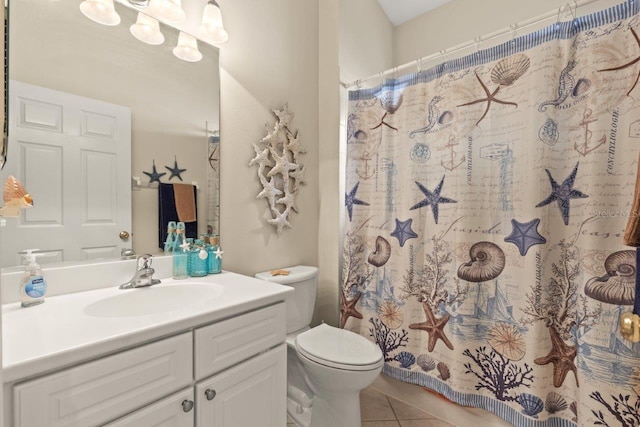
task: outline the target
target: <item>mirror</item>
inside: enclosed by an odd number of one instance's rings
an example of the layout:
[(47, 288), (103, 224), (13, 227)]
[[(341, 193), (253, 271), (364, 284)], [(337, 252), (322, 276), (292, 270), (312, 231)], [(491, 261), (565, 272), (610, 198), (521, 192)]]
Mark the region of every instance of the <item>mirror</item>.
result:
[[(178, 40), (178, 30), (159, 24), (166, 41), (159, 47), (145, 44), (133, 37), (129, 29), (136, 21), (137, 11), (118, 3), (116, 7), (122, 23), (113, 27), (98, 24), (85, 17), (79, 9), (80, 0), (14, 0), (9, 3), (8, 59), (9, 87), (9, 151), (5, 167), (0, 173), (1, 183), (10, 173), (21, 181), (34, 199), (34, 207), (23, 210), (19, 218), (5, 218), (6, 224), (1, 230), (0, 257), (3, 267), (20, 265), (19, 252), (32, 246), (43, 252), (40, 263), (119, 258), (121, 247), (133, 248), (136, 253), (160, 253), (158, 191), (144, 172), (167, 173), (160, 178), (161, 183), (196, 183), (198, 233), (218, 232), (219, 80), (218, 49), (203, 42), (197, 43), (204, 59), (193, 63), (180, 60), (171, 53)], [(104, 245), (87, 238), (92, 233), (116, 237), (119, 245)], [(109, 148), (130, 135), (130, 150)], [(121, 216), (130, 218), (131, 225), (120, 227), (116, 219)], [(79, 152), (74, 152), (68, 141), (75, 138)], [(183, 172), (169, 179), (176, 164)], [(127, 127), (126, 111), (130, 111), (130, 132)], [(75, 205), (67, 205), (69, 197), (77, 199)], [(137, 186), (131, 177), (141, 178)], [(124, 188), (115, 182), (125, 181)]]

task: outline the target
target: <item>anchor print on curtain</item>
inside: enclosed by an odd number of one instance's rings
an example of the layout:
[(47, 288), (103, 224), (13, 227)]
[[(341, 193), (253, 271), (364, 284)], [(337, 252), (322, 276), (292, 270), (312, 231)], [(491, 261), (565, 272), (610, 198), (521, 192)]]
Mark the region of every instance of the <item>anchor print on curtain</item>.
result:
[(633, 304), (636, 266), (634, 252), (622, 245), (622, 237), (631, 207), (640, 141), (640, 33), (639, 2), (631, 1), (570, 21), (556, 22), (546, 28), (412, 75), (386, 81), (376, 88), (350, 91), (347, 137), (346, 206), (341, 285), (341, 326), (371, 339), (383, 350), (386, 375), (429, 388), (460, 404), (487, 409), (516, 426), (640, 426), (640, 347), (624, 340), (617, 329), (618, 316)]

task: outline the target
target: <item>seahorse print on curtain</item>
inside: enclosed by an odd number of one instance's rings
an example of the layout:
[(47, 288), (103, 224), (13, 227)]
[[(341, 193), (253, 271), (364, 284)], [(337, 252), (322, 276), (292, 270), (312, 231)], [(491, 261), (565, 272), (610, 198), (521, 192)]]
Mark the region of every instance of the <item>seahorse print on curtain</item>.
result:
[(634, 303), (636, 254), (621, 243), (633, 196), (640, 139), (640, 36), (639, 1), (630, 1), (571, 21), (555, 23), (539, 31), (420, 72), (384, 82), (378, 88), (350, 91), (345, 200), (346, 207), (341, 286), (341, 326), (367, 337), (381, 347), (385, 359), (384, 374), (429, 388), (460, 404), (487, 409), (515, 426), (640, 426), (640, 346), (623, 340), (617, 328), (618, 317)]

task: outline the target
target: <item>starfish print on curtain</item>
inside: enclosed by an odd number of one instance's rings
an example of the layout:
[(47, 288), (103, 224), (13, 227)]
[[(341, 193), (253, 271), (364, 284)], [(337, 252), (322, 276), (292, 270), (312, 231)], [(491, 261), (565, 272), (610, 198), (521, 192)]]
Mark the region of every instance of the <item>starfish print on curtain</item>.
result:
[[(614, 67), (598, 70), (600, 72), (616, 71), (624, 69), (630, 67), (634, 65), (640, 61), (640, 55), (632, 60), (622, 65)], [(640, 70), (638, 70), (637, 76), (633, 84), (626, 94), (628, 97), (632, 91), (633, 91), (637, 84), (640, 79)], [(636, 32), (633, 27), (630, 26), (629, 28), (639, 48), (640, 46), (640, 38)]]
[(410, 210), (415, 210), (427, 206), (431, 206), (432, 213), (436, 224), (438, 224), (439, 212), (439, 204), (457, 203), (455, 200), (445, 197), (440, 196), (444, 182), (445, 177), (443, 176), (440, 182), (433, 192), (429, 190), (423, 185), (416, 181), (415, 183), (425, 196), (425, 199), (419, 202), (410, 208)]
[(358, 182), (349, 193), (345, 194), (345, 205), (347, 210), (350, 222), (352, 220), (353, 212), (353, 205), (359, 205), (368, 206), (368, 203), (356, 198), (356, 194), (360, 183)]
[(405, 221), (401, 221), (396, 218), (395, 220), (396, 224), (396, 228), (391, 234), (391, 236), (395, 237), (399, 240), (400, 247), (403, 247), (407, 240), (412, 238), (416, 238), (419, 236), (411, 228), (411, 226), (413, 219), (409, 219)]
[(546, 239), (541, 235), (538, 232), (537, 228), (540, 222), (540, 219), (535, 219), (525, 223), (521, 223), (514, 219), (511, 220), (513, 230), (511, 234), (504, 239), (507, 242), (513, 243), (517, 246), (521, 256), (525, 256), (528, 251), (532, 246), (546, 243)]
[(589, 196), (573, 188), (578, 170), (579, 163), (576, 164), (571, 174), (559, 185), (554, 179), (548, 169), (545, 169), (549, 179), (552, 189), (552, 193), (544, 200), (536, 205), (536, 207), (542, 207), (548, 205), (554, 201), (556, 201), (561, 212), (565, 226), (568, 225), (570, 212), (570, 199), (588, 198)]

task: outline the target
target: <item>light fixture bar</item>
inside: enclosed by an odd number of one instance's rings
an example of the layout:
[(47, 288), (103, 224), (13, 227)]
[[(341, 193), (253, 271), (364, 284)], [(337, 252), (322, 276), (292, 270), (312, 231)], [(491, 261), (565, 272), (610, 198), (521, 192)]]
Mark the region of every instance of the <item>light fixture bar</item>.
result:
[(178, 24), (186, 21), (186, 14), (181, 6), (181, 0), (150, 0), (149, 5), (149, 9), (158, 19), (172, 23)]

